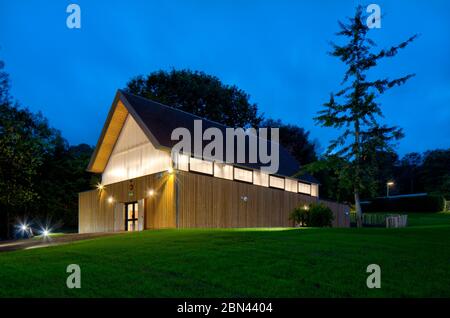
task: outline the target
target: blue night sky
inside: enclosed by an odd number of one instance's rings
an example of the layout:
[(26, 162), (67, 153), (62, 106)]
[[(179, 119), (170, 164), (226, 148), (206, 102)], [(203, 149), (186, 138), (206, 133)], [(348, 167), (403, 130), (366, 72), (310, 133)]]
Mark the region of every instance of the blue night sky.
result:
[[(203, 71), (218, 77), (226, 84), (235, 84), (251, 95), (251, 99), (267, 117), (279, 118), (286, 122), (299, 125), (310, 131), (312, 139), (317, 139), (323, 150), (335, 133), (332, 129), (316, 127), (312, 118), (328, 98), (330, 92), (338, 90), (344, 68), (338, 60), (329, 56), (329, 41), (336, 40), (337, 21), (351, 15), (359, 1), (283, 1), (245, 0), (109, 1), (74, 0), (70, 1), (14, 1), (0, 0), (0, 59), (6, 62), (6, 71), (11, 74), (13, 96), (33, 111), (42, 111), (53, 127), (60, 129), (71, 144), (82, 143), (95, 145), (116, 90), (123, 87), (132, 76), (149, 73), (158, 69), (185, 68)], [(381, 49), (397, 43), (418, 32), (421, 37), (396, 57), (381, 64), (375, 75), (399, 76), (412, 72), (418, 75), (404, 86), (389, 91), (381, 100), (386, 123), (399, 125), (407, 133), (397, 149), (400, 153), (450, 147), (450, 1), (375, 1), (382, 7), (382, 29), (370, 31)], [(82, 12), (82, 29), (76, 30), (66, 28), (66, 6), (71, 3), (80, 4)]]

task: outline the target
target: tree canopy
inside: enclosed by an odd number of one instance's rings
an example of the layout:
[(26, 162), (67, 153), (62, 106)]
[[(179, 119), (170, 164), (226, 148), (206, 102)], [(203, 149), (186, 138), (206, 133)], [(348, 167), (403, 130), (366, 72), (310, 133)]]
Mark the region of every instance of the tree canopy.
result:
[(128, 92), (171, 106), (207, 119), (212, 120), (231, 127), (244, 127), (248, 126), (257, 127), (261, 123), (262, 118), (258, 113), (257, 105), (249, 101), (250, 96), (242, 90), (237, 87), (223, 84), (217, 77), (206, 74), (202, 72), (187, 70), (174, 70), (167, 72), (161, 70), (150, 74), (146, 76), (138, 76), (129, 81), (126, 88)]

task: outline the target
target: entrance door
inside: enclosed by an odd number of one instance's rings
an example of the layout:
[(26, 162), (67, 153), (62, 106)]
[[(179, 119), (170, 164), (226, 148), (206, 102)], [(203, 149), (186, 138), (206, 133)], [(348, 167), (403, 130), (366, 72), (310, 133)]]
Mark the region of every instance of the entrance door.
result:
[(128, 231), (137, 231), (139, 230), (138, 226), (139, 214), (139, 207), (138, 202), (133, 202), (129, 203), (125, 203), (125, 230)]

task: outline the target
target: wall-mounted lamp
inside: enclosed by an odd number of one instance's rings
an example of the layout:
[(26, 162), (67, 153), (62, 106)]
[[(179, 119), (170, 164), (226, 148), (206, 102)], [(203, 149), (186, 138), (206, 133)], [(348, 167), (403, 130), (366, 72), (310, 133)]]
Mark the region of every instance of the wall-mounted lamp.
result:
[(109, 204), (113, 203), (114, 200), (112, 196), (111, 196), (109, 197), (108, 197), (107, 201), (109, 202), (107, 203), (111, 203)]

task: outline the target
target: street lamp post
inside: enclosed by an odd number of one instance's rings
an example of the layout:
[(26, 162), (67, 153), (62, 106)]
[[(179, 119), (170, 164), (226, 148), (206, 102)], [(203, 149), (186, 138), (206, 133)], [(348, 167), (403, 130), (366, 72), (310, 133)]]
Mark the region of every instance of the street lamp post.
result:
[(394, 182), (392, 181), (390, 181), (386, 183), (387, 198), (388, 196), (389, 198), (389, 187), (394, 185)]

